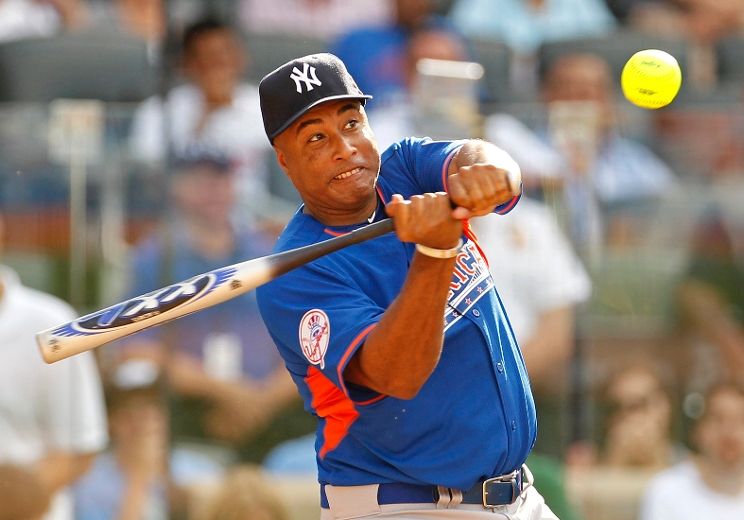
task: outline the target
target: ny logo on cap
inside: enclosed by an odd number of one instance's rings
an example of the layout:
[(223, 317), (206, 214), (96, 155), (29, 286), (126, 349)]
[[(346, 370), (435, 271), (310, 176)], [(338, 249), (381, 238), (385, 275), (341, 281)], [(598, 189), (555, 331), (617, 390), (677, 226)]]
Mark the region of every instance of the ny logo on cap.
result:
[(320, 86), (322, 85), (321, 81), (317, 79), (315, 67), (311, 66), (307, 63), (303, 63), (303, 68), (302, 72), (296, 67), (293, 68), (290, 77), (295, 83), (297, 92), (302, 94), (302, 84), (303, 82), (307, 91), (308, 92), (314, 89), (313, 85)]

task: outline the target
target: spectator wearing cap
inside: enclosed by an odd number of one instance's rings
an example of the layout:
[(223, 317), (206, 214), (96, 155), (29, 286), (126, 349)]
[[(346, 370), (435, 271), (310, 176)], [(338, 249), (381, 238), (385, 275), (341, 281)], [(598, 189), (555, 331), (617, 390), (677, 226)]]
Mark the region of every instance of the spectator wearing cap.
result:
[(178, 497), (183, 494), (168, 492), (170, 487), (178, 491), (189, 485), (215, 480), (221, 477), (222, 469), (204, 455), (183, 449), (176, 449), (169, 455), (167, 413), (159, 367), (148, 360), (131, 360), (118, 366), (105, 384), (111, 443), (110, 449), (97, 459), (92, 469), (74, 488), (76, 520), (167, 520), (170, 510), (177, 511), (183, 505), (169, 502), (169, 498)]
[(130, 135), (130, 148), (134, 159), (149, 162), (156, 162), (164, 159), (170, 151), (180, 155), (191, 146), (198, 144), (221, 150), (235, 163), (241, 202), (239, 208), (253, 217), (263, 216), (276, 211), (280, 203), (269, 197), (267, 155), (269, 150), (259, 124), (261, 120), (257, 86), (241, 81), (249, 61), (236, 30), (225, 22), (207, 17), (190, 25), (184, 32), (181, 45), (183, 72), (186, 81), (170, 90), (164, 101), (157, 97), (147, 98), (134, 113)]
[[(236, 298), (165, 325), (133, 336), (115, 351), (124, 358), (143, 357), (156, 361), (162, 368), (173, 396), (171, 411), (173, 436), (178, 441), (189, 440), (229, 446), (231, 454), (249, 461), (258, 461), (274, 442), (272, 435), (297, 435), (311, 430), (308, 419), (298, 412), (300, 404), (296, 391), (260, 318), (253, 293)], [(135, 247), (131, 263), (129, 296), (133, 297), (214, 269), (268, 254), (271, 249), (271, 236), (235, 222), (231, 215), (236, 196), (234, 164), (225, 156), (207, 149), (193, 148), (186, 154), (175, 159), (171, 187), (172, 218)], [(273, 419), (288, 421), (280, 428), (270, 429)], [(290, 424), (298, 414), (300, 424)]]

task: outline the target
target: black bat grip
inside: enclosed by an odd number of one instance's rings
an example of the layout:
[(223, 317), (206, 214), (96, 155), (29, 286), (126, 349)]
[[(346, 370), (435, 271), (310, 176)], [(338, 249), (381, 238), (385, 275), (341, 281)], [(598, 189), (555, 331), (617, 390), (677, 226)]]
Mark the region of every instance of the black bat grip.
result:
[(276, 270), (276, 274), (282, 274), (303, 264), (348, 246), (379, 237), (394, 230), (393, 219), (387, 218), (331, 239), (306, 246), (286, 251), (274, 256), (272, 263)]

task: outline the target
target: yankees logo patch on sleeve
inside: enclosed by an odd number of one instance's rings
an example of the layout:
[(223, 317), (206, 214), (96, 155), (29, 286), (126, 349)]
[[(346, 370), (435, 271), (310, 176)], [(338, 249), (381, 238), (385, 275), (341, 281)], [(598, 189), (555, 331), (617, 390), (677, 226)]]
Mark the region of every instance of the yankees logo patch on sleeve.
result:
[(330, 323), (328, 317), (325, 312), (319, 309), (313, 309), (305, 313), (300, 322), (299, 329), (299, 339), (302, 351), (304, 355), (312, 365), (319, 365), (321, 369), (324, 369), (324, 359), (330, 340)]

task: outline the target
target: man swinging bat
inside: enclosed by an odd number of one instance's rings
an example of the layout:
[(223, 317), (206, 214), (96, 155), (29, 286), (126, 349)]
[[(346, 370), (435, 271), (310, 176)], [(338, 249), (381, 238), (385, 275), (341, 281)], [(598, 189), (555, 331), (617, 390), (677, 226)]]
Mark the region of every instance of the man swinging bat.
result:
[(484, 259), (466, 220), (493, 212), (506, 213), (517, 203), (521, 192), (520, 169), (508, 155), (491, 144), (476, 140), (441, 142), (407, 137), (380, 154), (364, 110), (366, 99), (339, 59), (327, 53), (294, 59), (265, 76), (259, 87), (265, 130), (276, 151), (277, 160), (302, 197), (303, 204), (290, 221), (276, 244), (277, 252), (312, 244), (367, 228), (388, 216), (394, 221), (395, 233), (374, 238), (301, 266), (257, 289), (260, 311), (308, 408), (318, 419), (316, 446), (323, 520), (347, 518), (452, 519), (500, 518), (521, 519), (556, 519), (532, 485), (532, 478), (524, 463), (536, 437), (535, 409), (523, 360)]

